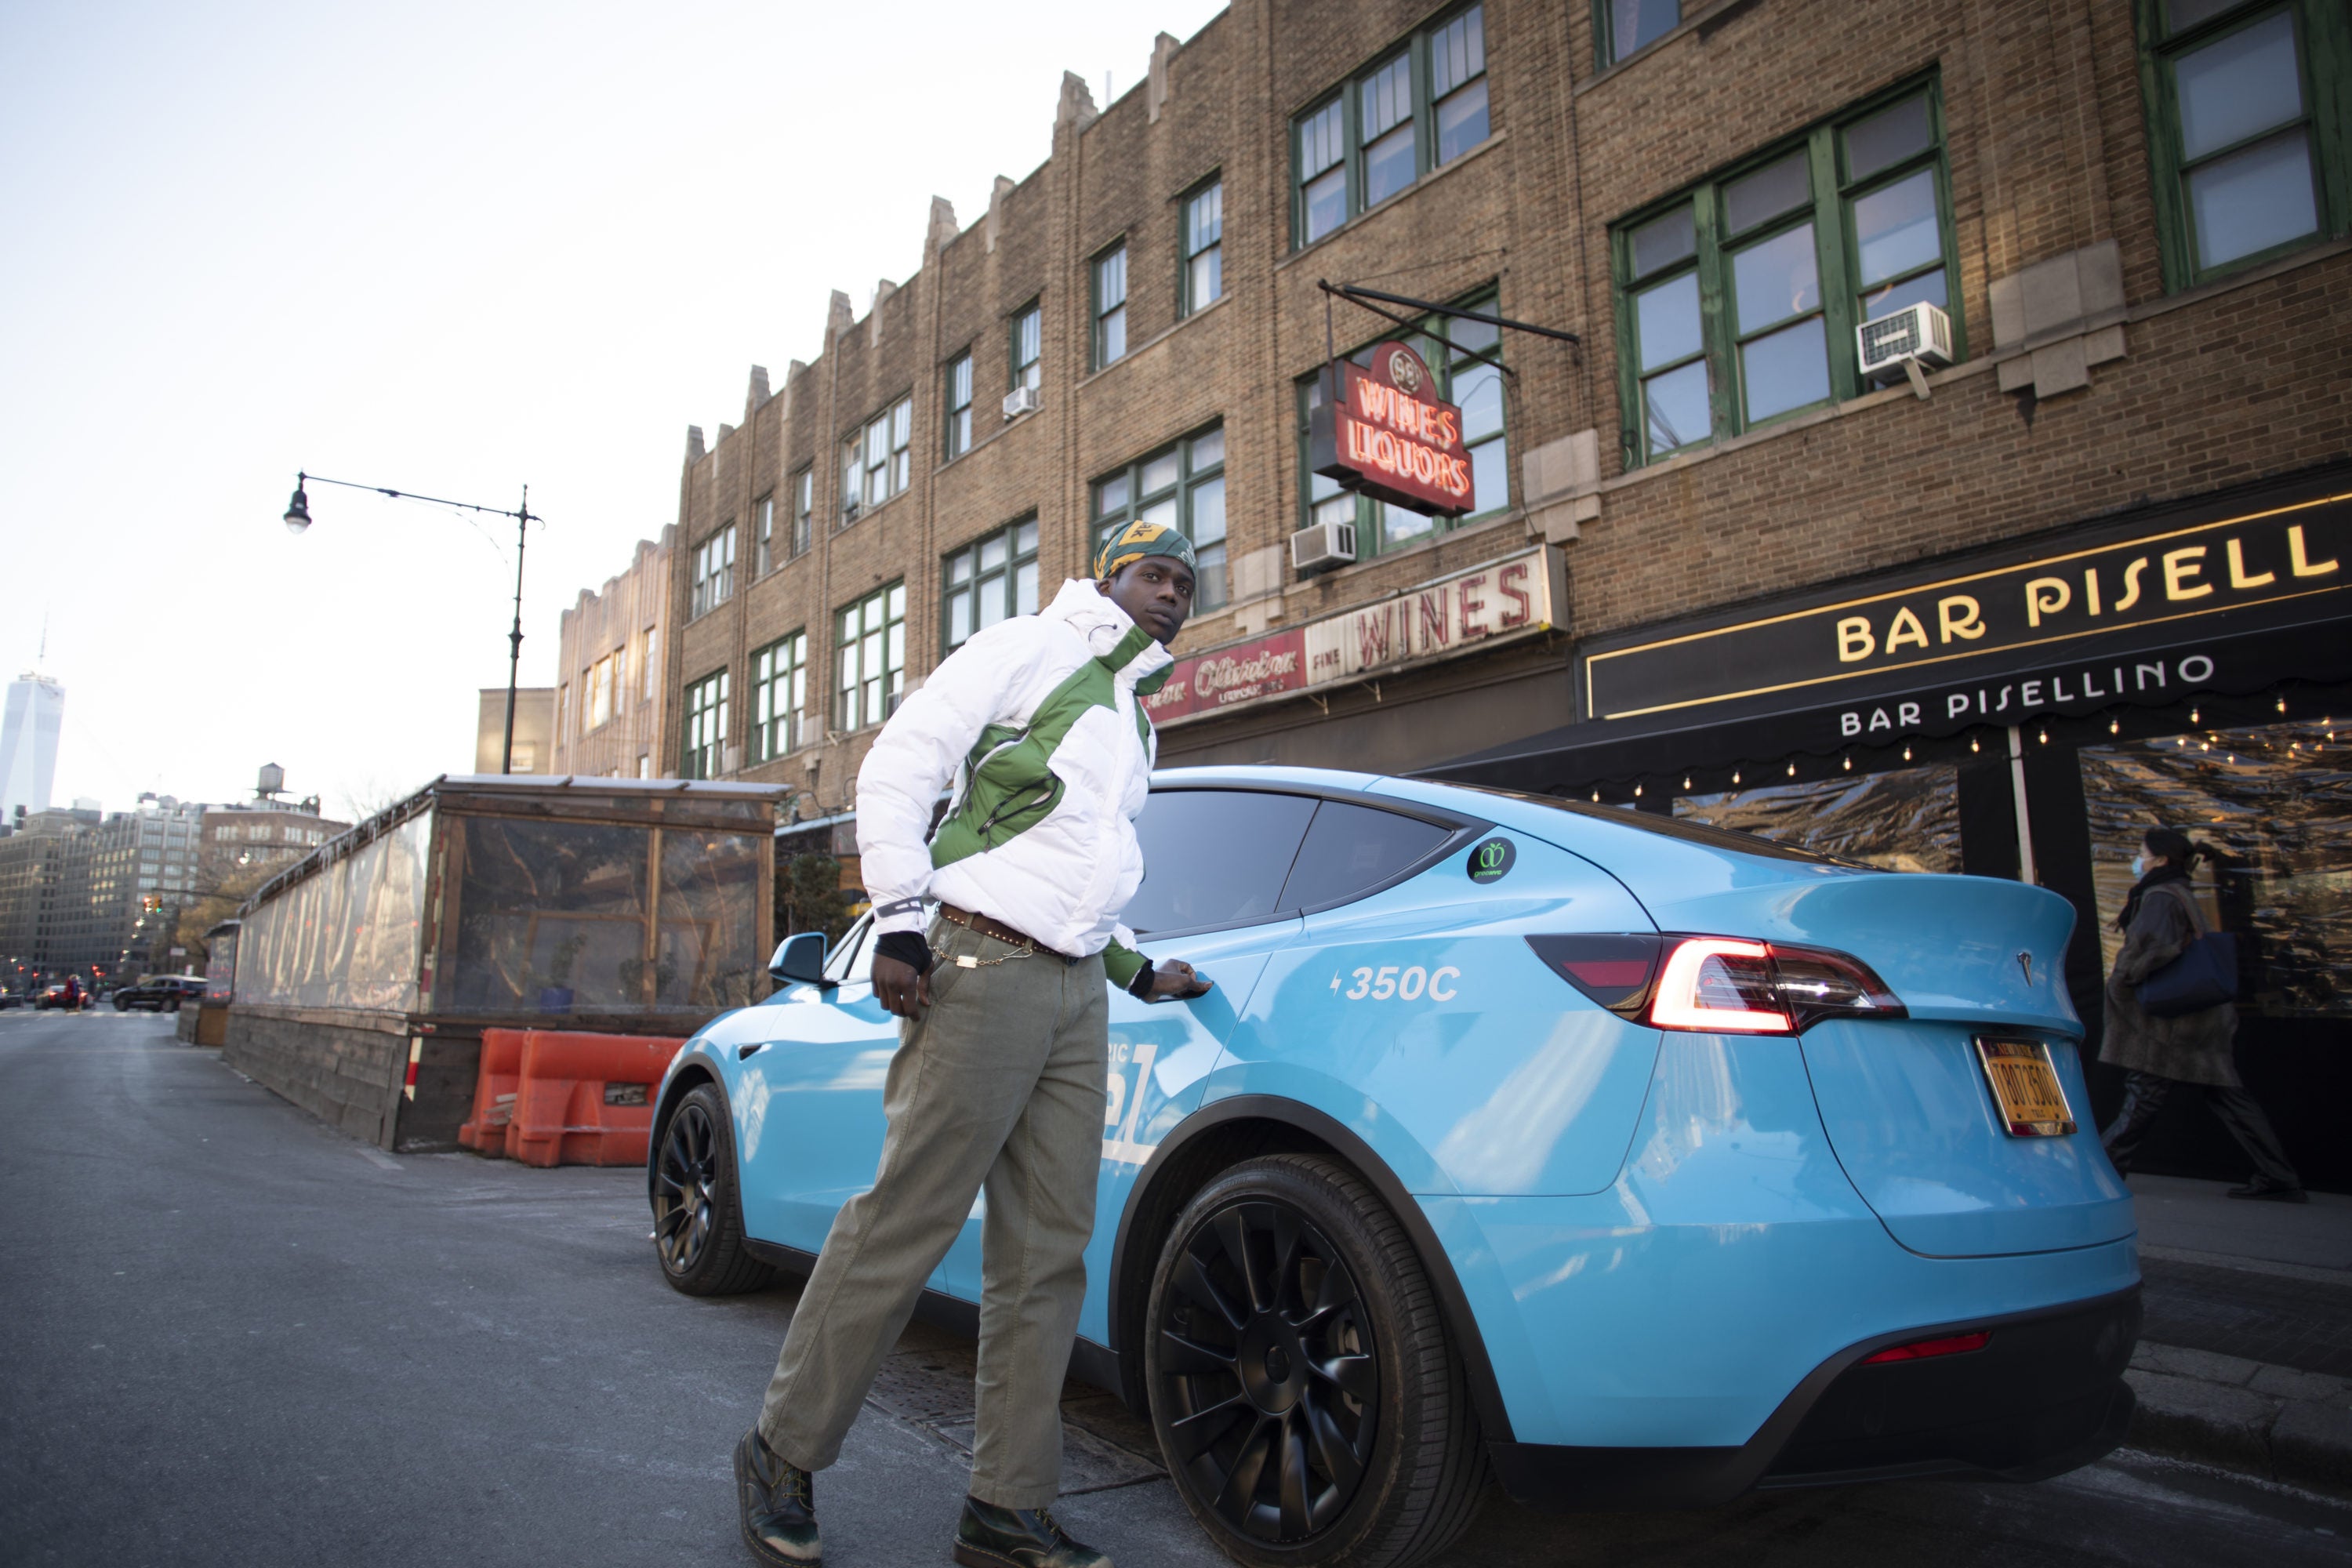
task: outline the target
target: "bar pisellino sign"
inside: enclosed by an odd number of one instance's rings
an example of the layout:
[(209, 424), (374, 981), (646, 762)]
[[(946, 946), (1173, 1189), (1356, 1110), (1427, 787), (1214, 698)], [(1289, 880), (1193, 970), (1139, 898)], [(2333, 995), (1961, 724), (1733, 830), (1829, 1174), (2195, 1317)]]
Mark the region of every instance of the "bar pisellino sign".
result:
[(2030, 558), (1836, 598), (1831, 602), (1588, 653), (1583, 661), (1584, 701), (1590, 718), (1617, 720), (1681, 712), (1695, 718), (1769, 699), (1838, 700), (1851, 689), (1881, 688), (1915, 667), (1930, 681), (1958, 671), (1964, 661), (2041, 647), (2053, 656), (2116, 634), (2155, 636), (2169, 625), (2193, 636), (2194, 623), (2232, 612), (2345, 593), (2352, 548), (2352, 491), (2205, 521), (2147, 527), (2107, 541), (2055, 542)]

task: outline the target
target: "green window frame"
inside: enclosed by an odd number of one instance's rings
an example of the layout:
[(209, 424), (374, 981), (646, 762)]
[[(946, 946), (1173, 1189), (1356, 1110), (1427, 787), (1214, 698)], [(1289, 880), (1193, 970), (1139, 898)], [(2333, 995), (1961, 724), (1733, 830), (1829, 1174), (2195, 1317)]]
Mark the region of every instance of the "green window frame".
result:
[(834, 728), (845, 733), (883, 722), (894, 712), (902, 696), (904, 685), (906, 589), (903, 581), (882, 587), (837, 611), (835, 625), (837, 676), (835, 696)]
[(803, 742), (803, 717), (806, 704), (807, 635), (804, 627), (756, 650), (751, 657), (754, 708), (749, 740), (750, 761), (754, 764), (771, 761), (798, 748)]
[(2137, 0), (2140, 71), (2164, 282), (2168, 292), (2190, 288), (2345, 234), (2352, 213), (2352, 16), (2336, 0)]
[(1482, 2), (1458, 8), (1402, 39), (1291, 121), (1293, 250), (1316, 243), (1357, 216), (1407, 191), (1423, 177), (1485, 142), (1492, 133)]
[(1627, 469), (1854, 396), (1866, 390), (1853, 344), (1856, 326), (1922, 300), (1948, 313), (1957, 358), (1968, 357), (1939, 80), (1927, 76), (1877, 95), (1612, 226), (1622, 461)]
[(971, 351), (968, 348), (950, 362), (946, 374), (945, 456), (950, 461), (971, 448), (973, 436), (972, 406), (973, 395)]
[(911, 395), (903, 396), (853, 432), (844, 442), (842, 527), (907, 489), (911, 479)]
[(730, 707), (730, 670), (722, 668), (687, 685), (679, 777), (686, 780), (705, 780), (718, 777), (721, 772)]
[(1127, 351), (1126, 309), (1127, 298), (1127, 245), (1124, 238), (1096, 255), (1090, 263), (1092, 328), (1090, 369), (1100, 370), (1124, 357)]
[[(1508, 454), (1507, 377), (1497, 364), (1485, 363), (1472, 354), (1504, 360), (1500, 331), (1490, 324), (1433, 314), (1422, 319), (1416, 331), (1392, 329), (1355, 347), (1347, 356), (1360, 365), (1369, 365), (1373, 349), (1382, 342), (1402, 340), (1419, 353), (1436, 378), (1435, 395), (1462, 408), (1465, 443), (1469, 452), (1479, 510), (1458, 520), (1427, 516), (1346, 490), (1335, 480), (1314, 472), (1307, 460), (1310, 422), (1324, 393), (1320, 370), (1298, 379), (1295, 395), (1301, 527), (1331, 521), (1351, 522), (1356, 528), (1360, 560), (1407, 547), (1508, 510), (1512, 502)], [(1459, 309), (1498, 314), (1498, 289), (1492, 284), (1454, 302)]]
[(1033, 300), (1013, 314), (1010, 321), (1008, 352), (1008, 390), (1026, 389), (1038, 390), (1042, 381), (1042, 304)]
[(1602, 70), (1634, 56), (1681, 25), (1684, 8), (1680, 0), (1591, 0), (1597, 67)]
[(1112, 531), (1138, 520), (1171, 523), (1193, 542), (1196, 558), (1196, 612), (1215, 609), (1229, 601), (1224, 431), (1220, 422), (1203, 427), (1096, 479), (1090, 489), (1089, 567)]
[(1221, 174), (1201, 184), (1181, 198), (1179, 227), (1180, 247), (1179, 290), (1180, 314), (1187, 318), (1223, 296), (1222, 255), (1223, 205)]
[(736, 549), (735, 524), (731, 521), (707, 537), (694, 551), (691, 560), (689, 620), (697, 618), (728, 601), (732, 595)]
[(943, 650), (953, 651), (977, 632), (1012, 616), (1035, 614), (1038, 607), (1039, 577), (1038, 556), (1039, 524), (1034, 513), (950, 553), (944, 559), (941, 622)]

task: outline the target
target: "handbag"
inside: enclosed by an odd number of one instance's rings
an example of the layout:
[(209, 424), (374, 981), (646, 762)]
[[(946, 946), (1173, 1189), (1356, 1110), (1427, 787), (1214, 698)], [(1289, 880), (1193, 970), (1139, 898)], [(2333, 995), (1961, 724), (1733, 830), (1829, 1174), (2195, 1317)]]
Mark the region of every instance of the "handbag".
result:
[(2176, 957), (2138, 983), (2134, 991), (2141, 1011), (2151, 1017), (2170, 1018), (2207, 1010), (2235, 1000), (2238, 994), (2238, 951), (2233, 933), (2206, 930), (2202, 913), (2186, 892), (2180, 895), (2199, 932)]

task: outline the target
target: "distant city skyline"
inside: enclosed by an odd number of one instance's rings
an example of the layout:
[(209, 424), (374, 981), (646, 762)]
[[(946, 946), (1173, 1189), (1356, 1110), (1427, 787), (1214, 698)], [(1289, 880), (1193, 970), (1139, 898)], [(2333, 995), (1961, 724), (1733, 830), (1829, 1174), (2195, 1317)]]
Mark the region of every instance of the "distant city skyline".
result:
[[(534, 512), (523, 608), (522, 685), (552, 684), (560, 611), (627, 566), (635, 542), (674, 521), (686, 426), (740, 422), (748, 367), (817, 357), (833, 289), (866, 310), (880, 278), (902, 282), (919, 264), (932, 195), (947, 196), (966, 226), (982, 216), (994, 176), (1025, 177), (1046, 158), (1063, 70), (1123, 94), (1142, 80), (1156, 32), (1191, 37), (1223, 7), (1202, 0), (1107, 7), (1049, 0), (1018, 17), (935, 2), (893, 15), (887, 50), (863, 13), (724, 2), (656, 11), (606, 3), (468, 7), (426, 0), (398, 14), (287, 5), (16, 6), (0, 13), (0, 186), (16, 243), (0, 250), (0, 288), (25, 302), (5, 329), (14, 374), (0, 389), (0, 544), (13, 563), (0, 613), (0, 670), (31, 666), (49, 615), (48, 671), (74, 695), (51, 797), (239, 799), (257, 755), (278, 755), (334, 809), (356, 809), (469, 766), (478, 689), (505, 685), (513, 535), (445, 510), (348, 491), (312, 490), (313, 528), (297, 540), (279, 524), (298, 468), (504, 508), (530, 483)], [(883, 83), (907, 111), (877, 123), (870, 103)], [(861, 125), (856, 156), (816, 155)]]

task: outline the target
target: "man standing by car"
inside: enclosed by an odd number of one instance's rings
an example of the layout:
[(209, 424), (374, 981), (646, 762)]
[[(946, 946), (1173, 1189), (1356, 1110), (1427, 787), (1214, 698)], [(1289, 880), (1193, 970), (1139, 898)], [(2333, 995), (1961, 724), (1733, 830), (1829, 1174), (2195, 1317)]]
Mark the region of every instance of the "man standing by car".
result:
[[(757, 1424), (738, 1445), (735, 1462), (744, 1539), (764, 1563), (814, 1563), (820, 1555), (811, 1472), (832, 1464), (879, 1367), (985, 1184), (986, 1200), (973, 1472), (952, 1554), (969, 1568), (1108, 1568), (1108, 1558), (1070, 1539), (1052, 1517), (1061, 1456), (1059, 1400), (1084, 1290), (1106, 1097), (1108, 981), (1150, 1002), (1202, 995), (1210, 984), (1180, 961), (1152, 965), (1118, 920), (1145, 872), (1132, 821), (1144, 806), (1157, 741), (1140, 700), (1163, 683), (1195, 590), (1193, 548), (1175, 528), (1142, 521), (1119, 530), (1097, 552), (1092, 583), (1069, 581), (1046, 610), (983, 630), (943, 661), (888, 722), (860, 770), (856, 803), (861, 868), (876, 913), (875, 994), (903, 1021), (886, 1089), (887, 1135), (873, 1187), (841, 1209), (794, 1314)], [(954, 778), (954, 803), (927, 843), (934, 802)], [(925, 937), (925, 900), (939, 906)]]

